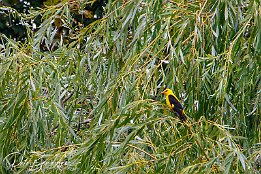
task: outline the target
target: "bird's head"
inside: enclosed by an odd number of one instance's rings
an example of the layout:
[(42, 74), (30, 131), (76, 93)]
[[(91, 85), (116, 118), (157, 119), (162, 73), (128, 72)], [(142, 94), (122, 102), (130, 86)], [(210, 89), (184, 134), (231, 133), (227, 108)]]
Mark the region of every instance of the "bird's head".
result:
[(173, 93), (172, 90), (167, 88), (168, 89), (166, 89), (162, 92), (161, 93), (165, 95), (168, 95)]

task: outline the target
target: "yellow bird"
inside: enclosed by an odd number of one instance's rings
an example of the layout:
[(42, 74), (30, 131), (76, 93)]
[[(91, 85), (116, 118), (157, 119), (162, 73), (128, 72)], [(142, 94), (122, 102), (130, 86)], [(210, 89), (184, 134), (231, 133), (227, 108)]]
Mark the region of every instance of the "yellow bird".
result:
[(176, 97), (171, 89), (166, 89), (161, 93), (164, 94), (166, 97), (166, 103), (169, 108), (174, 112), (176, 113), (176, 114), (182, 122), (185, 122), (186, 120), (186, 115), (184, 111), (183, 107), (180, 102), (178, 98)]

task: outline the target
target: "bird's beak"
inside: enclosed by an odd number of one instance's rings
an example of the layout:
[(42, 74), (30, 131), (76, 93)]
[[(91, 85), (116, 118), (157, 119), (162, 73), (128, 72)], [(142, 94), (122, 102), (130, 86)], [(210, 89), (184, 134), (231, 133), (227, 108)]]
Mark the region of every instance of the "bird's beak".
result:
[(164, 91), (162, 91), (161, 94), (164, 94)]

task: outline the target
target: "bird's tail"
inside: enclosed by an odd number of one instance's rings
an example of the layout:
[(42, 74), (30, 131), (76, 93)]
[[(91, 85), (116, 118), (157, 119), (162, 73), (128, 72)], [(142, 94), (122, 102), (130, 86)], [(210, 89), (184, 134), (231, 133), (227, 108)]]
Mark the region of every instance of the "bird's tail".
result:
[(181, 113), (182, 114), (178, 114), (179, 118), (182, 122), (186, 122), (187, 118), (186, 117), (185, 111), (183, 109)]

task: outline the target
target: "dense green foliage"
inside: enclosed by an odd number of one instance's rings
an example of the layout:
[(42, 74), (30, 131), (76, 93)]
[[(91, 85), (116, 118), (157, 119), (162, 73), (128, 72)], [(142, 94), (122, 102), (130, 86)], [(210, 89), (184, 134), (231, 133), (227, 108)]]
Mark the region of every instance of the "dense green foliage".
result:
[[(41, 16), (41, 24), (34, 32), (31, 25), (26, 26), (27, 36), (25, 42), (15, 41), (1, 34), (3, 44), (0, 49), (0, 133), (0, 173), (18, 172), (25, 173), (188, 173), (260, 173), (261, 165), (260, 73), (261, 39), (260, 0), (177, 1), (147, 0), (107, 1), (102, 19), (93, 20), (89, 25), (75, 25), (73, 14), (75, 10), (82, 11), (88, 2), (74, 9), (76, 1), (63, 1), (58, 4), (31, 11), (28, 15), (18, 15), (21, 21), (29, 21)], [(184, 105), (189, 120), (188, 124), (183, 124), (165, 107), (164, 98), (160, 93), (166, 87), (173, 89)]]

